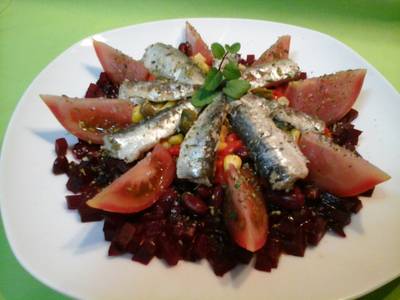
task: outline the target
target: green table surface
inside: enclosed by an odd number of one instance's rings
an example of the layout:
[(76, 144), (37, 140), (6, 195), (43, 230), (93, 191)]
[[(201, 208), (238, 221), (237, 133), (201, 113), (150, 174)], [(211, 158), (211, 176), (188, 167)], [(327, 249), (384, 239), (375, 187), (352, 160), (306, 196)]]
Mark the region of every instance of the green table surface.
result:
[[(160, 0), (134, 1), (87, 1), (57, 0), (0, 0), (0, 142), (3, 138), (4, 133), (12, 113), (18, 101), (27, 87), (42, 69), (65, 49), (81, 39), (93, 34), (118, 27), (150, 21), (164, 19), (194, 17), (224, 17), (249, 18), (281, 22), (305, 27), (326, 33), (349, 45), (380, 71), (398, 91), (400, 90), (399, 61), (400, 41), (400, 0), (323, 1), (304, 0), (298, 1), (239, 0), (211, 1), (207, 0), (165, 1)], [(65, 299), (65, 297), (45, 286), (34, 278), (21, 267), (12, 253), (6, 238), (1, 221), (0, 223), (0, 299)], [(362, 299), (400, 299), (400, 277), (385, 286), (363, 297)]]

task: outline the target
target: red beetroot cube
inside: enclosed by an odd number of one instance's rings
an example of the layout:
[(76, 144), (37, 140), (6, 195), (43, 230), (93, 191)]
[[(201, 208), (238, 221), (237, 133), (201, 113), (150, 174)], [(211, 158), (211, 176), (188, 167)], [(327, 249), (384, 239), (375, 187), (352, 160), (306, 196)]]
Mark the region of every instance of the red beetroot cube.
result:
[(145, 240), (139, 247), (135, 253), (132, 258), (132, 260), (139, 262), (145, 265), (147, 265), (151, 260), (154, 256), (156, 251), (156, 245), (154, 241), (152, 240)]
[(65, 156), (68, 148), (68, 144), (65, 138), (58, 138), (60, 139), (56, 139), (55, 144), (55, 151), (58, 157), (63, 156)]
[(90, 222), (99, 221), (103, 219), (104, 218), (103, 213), (101, 210), (95, 209), (91, 207), (90, 207), (85, 203), (83, 203), (78, 209), (81, 219), (81, 222)]
[(117, 234), (114, 237), (112, 243), (123, 252), (127, 252), (127, 247), (129, 243), (132, 239), (136, 231), (136, 229), (135, 225), (129, 222), (126, 222), (119, 230)]

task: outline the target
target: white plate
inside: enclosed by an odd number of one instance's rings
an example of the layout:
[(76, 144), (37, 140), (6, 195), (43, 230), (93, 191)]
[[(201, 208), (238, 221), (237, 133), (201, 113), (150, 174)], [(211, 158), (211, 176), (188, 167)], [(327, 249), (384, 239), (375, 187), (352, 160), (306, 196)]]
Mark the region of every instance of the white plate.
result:
[[(8, 239), (17, 258), (28, 271), (50, 287), (73, 297), (97, 299), (275, 299), (334, 299), (358, 296), (382, 285), (400, 274), (400, 192), (399, 125), (400, 97), (391, 85), (367, 62), (344, 44), (324, 34), (298, 27), (263, 21), (232, 19), (193, 19), (192, 22), (207, 42), (233, 43), (239, 41), (242, 45), (241, 52), (259, 54), (275, 41), (278, 36), (289, 33), (292, 37), (291, 56), (311, 76), (352, 68), (367, 68), (368, 72), (363, 89), (355, 107), (361, 112), (356, 125), (366, 133), (361, 138), (359, 150), (365, 157), (394, 177), (376, 189), (373, 198), (363, 200), (364, 207), (346, 229), (347, 239), (328, 234), (316, 248), (308, 249), (304, 258), (283, 255), (277, 269), (270, 273), (259, 272), (248, 267), (237, 269), (221, 278), (216, 277), (205, 262), (199, 264), (180, 262), (177, 267), (169, 268), (155, 258), (148, 267), (131, 261), (127, 257), (107, 258), (108, 243), (104, 241), (100, 223), (80, 224), (77, 213), (66, 209), (64, 197), (66, 176), (52, 176), (51, 167), (54, 157), (53, 140), (67, 134), (38, 97), (39, 93), (82, 96), (89, 83), (95, 81), (101, 69), (91, 45), (91, 37), (76, 44), (64, 52), (41, 72), (22, 97), (10, 123), (2, 149), (0, 186), (2, 215)], [(118, 29), (93, 36), (139, 59), (148, 44), (159, 41), (176, 45), (183, 40), (184, 20), (168, 20)]]

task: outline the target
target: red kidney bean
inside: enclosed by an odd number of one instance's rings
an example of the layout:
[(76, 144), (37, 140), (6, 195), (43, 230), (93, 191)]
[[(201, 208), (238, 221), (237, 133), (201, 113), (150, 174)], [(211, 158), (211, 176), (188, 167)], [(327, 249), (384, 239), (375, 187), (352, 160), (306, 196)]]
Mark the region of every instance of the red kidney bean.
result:
[(222, 204), (224, 199), (224, 192), (222, 186), (217, 186), (215, 187), (214, 187), (212, 195), (211, 200), (212, 205), (217, 208), (221, 207)]
[(183, 201), (186, 207), (193, 212), (200, 215), (207, 213), (208, 209), (208, 207), (201, 198), (194, 195), (190, 193), (184, 193), (182, 196)]
[(209, 187), (202, 185), (198, 187), (196, 191), (196, 194), (201, 197), (201, 198), (205, 200), (209, 199), (212, 195), (212, 191)]

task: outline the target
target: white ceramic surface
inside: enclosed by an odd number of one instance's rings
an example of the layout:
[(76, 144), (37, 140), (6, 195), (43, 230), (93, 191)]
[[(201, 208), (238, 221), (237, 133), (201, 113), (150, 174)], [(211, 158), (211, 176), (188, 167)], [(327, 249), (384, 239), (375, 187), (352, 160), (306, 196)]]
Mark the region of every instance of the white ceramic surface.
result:
[[(278, 269), (270, 273), (259, 272), (249, 267), (238, 268), (221, 278), (216, 277), (205, 261), (199, 264), (180, 262), (177, 267), (169, 268), (155, 258), (148, 267), (131, 262), (128, 257), (107, 258), (108, 243), (103, 240), (101, 223), (81, 224), (76, 211), (67, 211), (64, 199), (66, 176), (53, 176), (50, 169), (54, 158), (53, 139), (64, 135), (71, 139), (37, 96), (41, 93), (82, 96), (89, 83), (95, 81), (100, 71), (100, 65), (91, 46), (91, 37), (77, 43), (60, 55), (39, 74), (22, 97), (9, 125), (2, 149), (0, 172), (1, 210), (7, 236), (15, 255), (24, 267), (37, 278), (52, 288), (71, 296), (88, 299), (334, 299), (354, 297), (377, 288), (400, 274), (400, 187), (399, 126), (400, 96), (375, 68), (344, 44), (326, 35), (303, 28), (270, 22), (238, 19), (192, 19), (191, 21), (208, 43), (217, 41), (223, 43), (241, 42), (241, 53), (259, 54), (273, 43), (279, 35), (288, 34), (292, 35), (291, 56), (310, 76), (359, 67), (368, 69), (363, 89), (356, 105), (361, 115), (355, 123), (364, 133), (360, 141), (359, 151), (366, 158), (390, 174), (392, 179), (377, 188), (372, 198), (363, 199), (364, 207), (346, 229), (347, 238), (343, 239), (331, 234), (326, 235), (318, 247), (307, 250), (304, 258), (282, 256)], [(146, 46), (157, 41), (178, 45), (184, 37), (184, 20), (170, 20), (125, 27), (93, 36), (139, 59)]]

